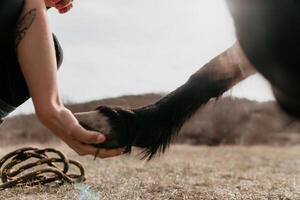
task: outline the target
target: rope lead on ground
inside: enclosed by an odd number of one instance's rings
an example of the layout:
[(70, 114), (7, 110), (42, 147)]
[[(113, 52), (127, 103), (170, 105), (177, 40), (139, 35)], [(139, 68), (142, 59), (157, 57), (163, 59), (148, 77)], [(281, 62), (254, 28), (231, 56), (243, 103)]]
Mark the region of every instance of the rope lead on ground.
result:
[[(57, 150), (52, 148), (41, 149), (35, 148), (27, 147), (18, 149), (6, 155), (0, 159), (0, 177), (2, 181), (2, 184), (0, 184), (0, 191), (9, 188), (23, 186), (29, 186), (42, 185), (53, 182), (63, 185), (66, 182), (71, 184), (85, 181), (85, 174), (84, 169), (80, 163), (76, 161), (67, 159), (64, 154)], [(78, 168), (81, 174), (68, 174), (71, 165), (72, 165)], [(61, 170), (55, 163), (59, 163), (64, 164)], [(55, 155), (54, 157), (50, 157), (49, 153)], [(46, 164), (46, 167), (42, 166)]]

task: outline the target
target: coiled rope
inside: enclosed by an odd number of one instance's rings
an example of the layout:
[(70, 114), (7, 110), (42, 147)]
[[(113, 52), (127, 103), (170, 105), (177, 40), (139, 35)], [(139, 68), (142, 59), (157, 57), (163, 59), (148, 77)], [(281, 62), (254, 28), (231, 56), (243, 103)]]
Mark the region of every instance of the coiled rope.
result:
[[(22, 148), (14, 151), (6, 155), (0, 159), (0, 175), (2, 182), (0, 185), (0, 191), (5, 189), (14, 187), (19, 186), (26, 186), (43, 185), (49, 183), (54, 182), (60, 185), (64, 184), (66, 182), (71, 184), (85, 181), (85, 174), (84, 169), (80, 163), (76, 161), (67, 159), (65, 155), (59, 151), (55, 149), (51, 148), (42, 149), (27, 147), (29, 148)], [(78, 168), (81, 174), (67, 174), (70, 168), (70, 164)], [(61, 169), (53, 163), (61, 163), (62, 165)], [(57, 156), (50, 157), (49, 153), (50, 153)], [(41, 165), (46, 165), (45, 167)], [(20, 165), (24, 163), (24, 165)]]

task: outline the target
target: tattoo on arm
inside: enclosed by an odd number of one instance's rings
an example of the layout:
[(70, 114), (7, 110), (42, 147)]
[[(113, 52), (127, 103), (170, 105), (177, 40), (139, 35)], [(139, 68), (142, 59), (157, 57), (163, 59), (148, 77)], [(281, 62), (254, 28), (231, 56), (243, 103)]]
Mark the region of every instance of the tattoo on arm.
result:
[(15, 47), (16, 49), (25, 36), (27, 32), (30, 28), (34, 21), (36, 17), (36, 9), (32, 9), (24, 15), (19, 21), (17, 25), (15, 40)]

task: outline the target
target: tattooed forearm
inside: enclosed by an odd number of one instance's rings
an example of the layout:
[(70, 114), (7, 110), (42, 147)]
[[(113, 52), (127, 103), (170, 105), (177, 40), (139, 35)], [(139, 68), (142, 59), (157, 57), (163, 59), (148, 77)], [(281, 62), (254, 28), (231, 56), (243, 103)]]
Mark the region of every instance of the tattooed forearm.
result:
[(19, 21), (17, 25), (15, 40), (15, 47), (16, 49), (25, 36), (27, 32), (30, 28), (34, 21), (36, 17), (36, 9), (32, 9), (24, 15)]

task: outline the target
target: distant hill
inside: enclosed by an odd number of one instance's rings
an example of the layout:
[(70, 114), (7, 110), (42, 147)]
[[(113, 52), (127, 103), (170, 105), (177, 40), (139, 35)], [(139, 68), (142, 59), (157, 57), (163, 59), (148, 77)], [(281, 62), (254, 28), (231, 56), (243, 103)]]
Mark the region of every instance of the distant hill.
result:
[[(279, 109), (275, 102), (266, 102), (262, 103), (245, 99), (241, 99), (229, 97), (223, 97), (221, 98), (212, 100), (205, 105), (201, 107), (193, 117), (185, 123), (181, 130), (179, 135), (174, 142), (198, 145), (202, 144), (209, 145), (232, 144), (250, 145), (257, 144), (282, 145), (300, 144), (300, 123), (295, 119), (287, 115)], [(40, 123), (35, 115), (20, 115), (7, 119), (0, 128), (0, 145), (23, 144), (35, 142), (40, 143), (61, 142)], [(162, 95), (156, 94), (146, 94), (144, 95), (131, 95), (114, 98), (100, 100), (77, 104), (70, 104), (66, 106), (74, 112), (80, 112), (94, 109), (100, 105), (107, 105), (131, 107), (135, 108), (149, 104), (156, 101), (162, 97)]]

